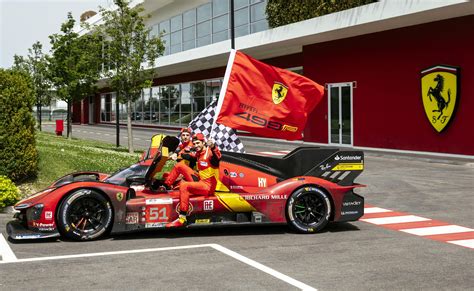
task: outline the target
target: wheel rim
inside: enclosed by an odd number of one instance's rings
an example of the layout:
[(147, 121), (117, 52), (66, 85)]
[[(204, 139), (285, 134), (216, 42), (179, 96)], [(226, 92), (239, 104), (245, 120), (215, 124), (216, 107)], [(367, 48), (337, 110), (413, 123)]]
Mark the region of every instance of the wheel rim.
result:
[(311, 193), (306, 193), (296, 198), (293, 208), (293, 212), (296, 219), (300, 224), (307, 225), (312, 225), (316, 224), (322, 220), (325, 216), (327, 211), (326, 205), (322, 199), (316, 195), (312, 195)]
[(70, 209), (67, 216), (69, 222), (68, 224), (72, 226), (72, 228), (82, 233), (93, 233), (98, 231), (104, 228), (107, 220), (107, 210), (106, 205), (102, 202), (94, 198), (88, 197), (84, 197), (75, 201), (71, 204)]

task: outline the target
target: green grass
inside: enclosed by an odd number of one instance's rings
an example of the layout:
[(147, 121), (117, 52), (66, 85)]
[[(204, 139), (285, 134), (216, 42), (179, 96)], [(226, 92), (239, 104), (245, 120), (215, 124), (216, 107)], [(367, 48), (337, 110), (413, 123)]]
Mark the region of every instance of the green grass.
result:
[(97, 171), (105, 173), (111, 173), (122, 167), (126, 167), (138, 161), (140, 153), (129, 154), (127, 148), (116, 148), (115, 145), (96, 141), (72, 139), (68, 139), (48, 133), (41, 132), (37, 132), (37, 147), (39, 154), (38, 174), (37, 177), (19, 186), (25, 196), (40, 190), (46, 187), (59, 178), (69, 173), (79, 171)]

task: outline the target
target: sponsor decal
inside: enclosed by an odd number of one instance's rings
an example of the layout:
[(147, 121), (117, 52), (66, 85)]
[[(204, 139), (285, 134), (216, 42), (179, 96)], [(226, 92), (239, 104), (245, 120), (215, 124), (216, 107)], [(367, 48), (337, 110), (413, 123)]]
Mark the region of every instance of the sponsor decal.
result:
[(244, 189), (244, 186), (238, 185), (232, 185), (231, 184), (230, 189)]
[(48, 224), (33, 222), (33, 227), (37, 228), (40, 231), (53, 231), (55, 228), (53, 223), (46, 223)]
[(266, 178), (258, 177), (258, 187), (267, 187), (267, 180)]
[(273, 195), (265, 194), (262, 194), (258, 195), (242, 195), (241, 197), (248, 201), (257, 200), (286, 200), (288, 196), (289, 195), (277, 194), (271, 194)]
[(458, 67), (441, 65), (437, 65), (426, 69), (421, 72), (421, 88), (423, 107), (428, 120), (434, 129), (438, 132), (442, 132), (447, 126), (454, 116), (456, 104), (459, 97), (459, 89), (460, 71)]
[[(192, 213), (193, 209), (193, 206), (189, 201), (188, 206), (188, 210), (187, 215), (190, 215)], [(180, 202), (178, 202), (175, 209), (176, 213), (178, 213), (179, 215), (180, 211)]]
[(357, 206), (361, 204), (363, 202), (359, 201), (352, 201), (348, 202), (344, 202), (343, 205), (344, 206)]
[(209, 218), (207, 219), (197, 219), (195, 220), (195, 224), (210, 224), (210, 220)]
[(239, 173), (239, 177), (242, 178), (246, 177), (245, 176), (244, 173)]
[(214, 201), (212, 200), (204, 200), (203, 205), (204, 211), (212, 211), (214, 208)]
[(341, 214), (342, 216), (346, 215), (350, 215), (359, 214), (359, 211), (342, 211)]
[(241, 118), (253, 124), (273, 130), (280, 131), (285, 131), (296, 132), (298, 129), (298, 127), (284, 124), (280, 123), (280, 122), (267, 119), (263, 116), (257, 115), (250, 112), (239, 112), (234, 114), (234, 116)]
[(342, 171), (359, 170), (363, 170), (364, 168), (364, 164), (362, 163), (341, 163), (332, 168), (332, 171)]
[(122, 192), (118, 192), (117, 194), (116, 192), (116, 198), (120, 203), (123, 199), (124, 195)]
[(130, 213), (126, 213), (125, 222), (127, 224), (138, 224), (139, 220), (139, 216), (138, 212), (128, 212)]
[(205, 161), (200, 161), (199, 164), (203, 167), (208, 167), (208, 163)]
[(327, 162), (325, 165), (321, 165), (319, 166), (322, 171), (328, 170), (330, 167), (330, 166)]
[(284, 101), (285, 97), (286, 98), (288, 91), (288, 87), (285, 85), (279, 82), (274, 82), (272, 90), (272, 97), (273, 103), (277, 105)]
[(172, 198), (157, 198), (153, 199), (146, 199), (145, 204), (147, 205), (164, 204), (172, 204), (173, 202)]
[(339, 161), (357, 161), (362, 160), (362, 156), (358, 155), (348, 156), (340, 155), (336, 155), (334, 159), (334, 160)]
[(235, 172), (230, 172), (230, 177), (232, 178), (236, 178), (237, 177), (237, 173)]
[(53, 216), (53, 212), (51, 211), (45, 211), (45, 219), (50, 220), (51, 220)]
[(166, 223), (146, 223), (145, 226), (145, 228), (161, 228), (165, 227)]
[(26, 235), (16, 235), (15, 238), (18, 239), (32, 239), (39, 238), (42, 236), (39, 234), (30, 234)]

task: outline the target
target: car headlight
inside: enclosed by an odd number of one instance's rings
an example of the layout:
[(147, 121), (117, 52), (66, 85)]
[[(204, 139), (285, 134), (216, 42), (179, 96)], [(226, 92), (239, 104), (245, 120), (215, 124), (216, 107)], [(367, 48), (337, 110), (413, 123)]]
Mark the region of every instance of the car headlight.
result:
[(31, 203), (24, 203), (17, 205), (13, 208), (16, 210), (20, 210), (28, 208), (31, 206)]
[(30, 221), (35, 220), (39, 220), (43, 211), (44, 206), (41, 202), (40, 204), (37, 204), (27, 210), (26, 215), (27, 213), (27, 220)]

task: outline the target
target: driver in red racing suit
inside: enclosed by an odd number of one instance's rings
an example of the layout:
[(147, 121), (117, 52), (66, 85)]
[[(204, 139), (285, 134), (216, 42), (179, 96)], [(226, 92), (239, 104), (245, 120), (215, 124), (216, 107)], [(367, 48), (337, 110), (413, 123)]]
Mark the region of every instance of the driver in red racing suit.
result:
[[(195, 156), (199, 175), (199, 181), (194, 181), (192, 182), (188, 181), (182, 182), (180, 186), (180, 213), (178, 219), (166, 225), (166, 227), (181, 227), (185, 225), (187, 221), (186, 216), (188, 212), (189, 204), (189, 197), (196, 195), (213, 195), (218, 182), (219, 166), (219, 162), (221, 158), (221, 154), (218, 148), (215, 144), (213, 140), (210, 140), (205, 143), (205, 136), (201, 133), (193, 135), (193, 144), (196, 150)], [(187, 172), (190, 176), (194, 173), (191, 168), (187, 167)]]
[(172, 188), (173, 184), (177, 181), (180, 176), (186, 181), (192, 181), (197, 178), (193, 179), (191, 170), (194, 166), (194, 155), (191, 151), (193, 147), (193, 143), (191, 137), (192, 132), (190, 128), (182, 128), (180, 136), (181, 142), (175, 151), (175, 152), (169, 157), (177, 162), (170, 172), (165, 174), (165, 179), (164, 183), (168, 188)]

